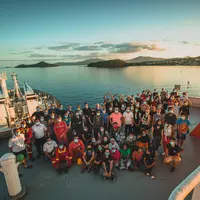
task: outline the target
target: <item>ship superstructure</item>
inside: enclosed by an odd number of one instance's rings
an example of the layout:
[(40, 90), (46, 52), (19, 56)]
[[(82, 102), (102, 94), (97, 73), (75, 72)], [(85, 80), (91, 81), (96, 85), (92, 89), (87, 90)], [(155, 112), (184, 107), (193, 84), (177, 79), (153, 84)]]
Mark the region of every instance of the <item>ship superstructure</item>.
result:
[(42, 91), (32, 89), (28, 84), (29, 83), (24, 82), (22, 88), (19, 85), (19, 84), (16, 73), (11, 73), (12, 79), (14, 84), (14, 88), (10, 90), (7, 89), (7, 85), (6, 83), (7, 79), (7, 75), (5, 71), (2, 71), (2, 73), (0, 73), (0, 133), (1, 133), (3, 129), (10, 127), (17, 122), (21, 120), (26, 113), (28, 113), (31, 115), (35, 112), (36, 106), (40, 106), (43, 109), (48, 109), (48, 106), (52, 103), (58, 104), (59, 102), (55, 97), (45, 92), (40, 92)]

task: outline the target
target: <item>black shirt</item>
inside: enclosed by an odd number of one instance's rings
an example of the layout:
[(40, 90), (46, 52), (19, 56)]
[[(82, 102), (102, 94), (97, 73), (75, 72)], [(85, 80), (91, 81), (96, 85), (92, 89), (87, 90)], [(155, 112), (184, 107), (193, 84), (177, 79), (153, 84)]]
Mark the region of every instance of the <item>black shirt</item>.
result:
[(190, 109), (189, 111), (190, 107), (188, 104), (187, 106), (183, 105), (180, 109), (181, 114), (182, 113), (186, 113), (184, 114), (189, 115), (190, 113)]
[(153, 137), (159, 137), (163, 136), (161, 135), (163, 128), (163, 126), (161, 125), (156, 125), (155, 123), (154, 128)]
[(89, 117), (90, 117), (91, 113), (91, 109), (89, 107), (88, 109), (84, 108), (83, 109), (83, 114)]
[(155, 161), (155, 155), (152, 153), (149, 154), (145, 153), (143, 159), (144, 160), (145, 160), (147, 166), (152, 165)]
[(101, 151), (97, 150), (95, 158), (95, 160), (99, 162), (100, 161), (102, 161), (104, 153), (105, 152)]
[(177, 145), (176, 144), (173, 148), (169, 143), (167, 146), (168, 151), (168, 155), (171, 156), (176, 156), (177, 154), (181, 152), (181, 150), (179, 146)]
[(33, 113), (32, 116), (33, 117), (34, 115), (36, 119), (40, 119), (41, 116), (44, 116), (44, 112), (42, 111), (37, 111)]
[(81, 135), (84, 135), (84, 137), (87, 141), (88, 140), (92, 138), (92, 133), (89, 131), (83, 131), (85, 132)]
[(149, 144), (150, 140), (150, 139), (148, 135), (146, 134), (147, 135), (143, 136), (140, 138), (138, 140), (143, 143), (147, 143), (148, 142)]
[(174, 126), (176, 124), (177, 118), (175, 114), (173, 113), (167, 113), (165, 116), (165, 120), (164, 118), (165, 122), (166, 122), (171, 125)]
[(110, 154), (107, 158), (104, 154), (103, 157), (102, 162), (103, 162), (107, 165), (111, 163), (109, 162), (113, 160), (111, 155)]

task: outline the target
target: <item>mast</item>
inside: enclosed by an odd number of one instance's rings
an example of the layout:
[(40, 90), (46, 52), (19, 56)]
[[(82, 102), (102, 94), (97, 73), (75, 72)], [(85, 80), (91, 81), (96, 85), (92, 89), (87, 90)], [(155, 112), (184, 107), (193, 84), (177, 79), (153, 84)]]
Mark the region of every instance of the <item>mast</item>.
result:
[(0, 84), (2, 92), (3, 98), (8, 99), (9, 99), (9, 96), (6, 83), (7, 78), (6, 71), (2, 71), (2, 73), (0, 75)]
[(22, 98), (20, 90), (18, 83), (17, 76), (17, 74), (13, 72), (12, 74), (11, 72), (12, 79), (13, 77), (14, 87), (14, 91), (18, 99), (21, 99)]

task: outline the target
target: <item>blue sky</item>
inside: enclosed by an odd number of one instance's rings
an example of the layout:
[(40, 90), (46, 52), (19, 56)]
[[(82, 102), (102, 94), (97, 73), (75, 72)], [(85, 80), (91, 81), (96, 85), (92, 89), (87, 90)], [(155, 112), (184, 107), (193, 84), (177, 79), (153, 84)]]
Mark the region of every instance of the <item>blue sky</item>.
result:
[[(200, 1), (196, 0), (187, 1), (185, 0), (170, 0), (166, 1), (158, 0), (140, 0), (136, 1), (132, 0), (119, 1), (115, 0), (106, 0), (96, 1), (86, 0), (82, 1), (76, 0), (71, 1), (63, 0), (51, 1), (53, 0), (36, 0), (32, 1), (18, 0), (0, 0), (0, 60), (51, 60), (55, 59), (70, 60), (79, 60), (92, 57), (108, 58), (117, 58), (128, 59), (139, 55), (160, 57), (195, 56), (200, 55), (200, 36), (200, 14), (199, 10), (200, 6)], [(68, 49), (62, 47), (68, 45)]]

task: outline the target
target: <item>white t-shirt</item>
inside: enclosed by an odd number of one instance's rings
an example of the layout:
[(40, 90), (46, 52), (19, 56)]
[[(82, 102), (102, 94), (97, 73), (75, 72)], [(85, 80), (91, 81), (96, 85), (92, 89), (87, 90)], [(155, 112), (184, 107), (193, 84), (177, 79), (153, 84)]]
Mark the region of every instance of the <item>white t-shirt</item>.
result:
[(26, 147), (25, 142), (24, 144), (25, 139), (24, 134), (20, 134), (19, 138), (18, 136), (14, 136), (11, 138), (10, 138), (8, 146), (10, 147), (8, 148), (12, 148), (12, 151), (16, 153), (17, 153), (25, 149)]
[(125, 124), (128, 125), (132, 124), (133, 113), (131, 111), (128, 113), (129, 112), (124, 112), (123, 116), (125, 119)]
[(40, 125), (36, 125), (36, 124), (32, 126), (32, 130), (33, 132), (34, 138), (39, 139), (45, 136), (45, 132), (47, 129), (44, 124), (39, 123), (41, 124)]
[(43, 151), (49, 153), (51, 153), (54, 149), (55, 148), (58, 146), (56, 142), (54, 141), (53, 140), (51, 144), (49, 144), (46, 142), (43, 146)]

